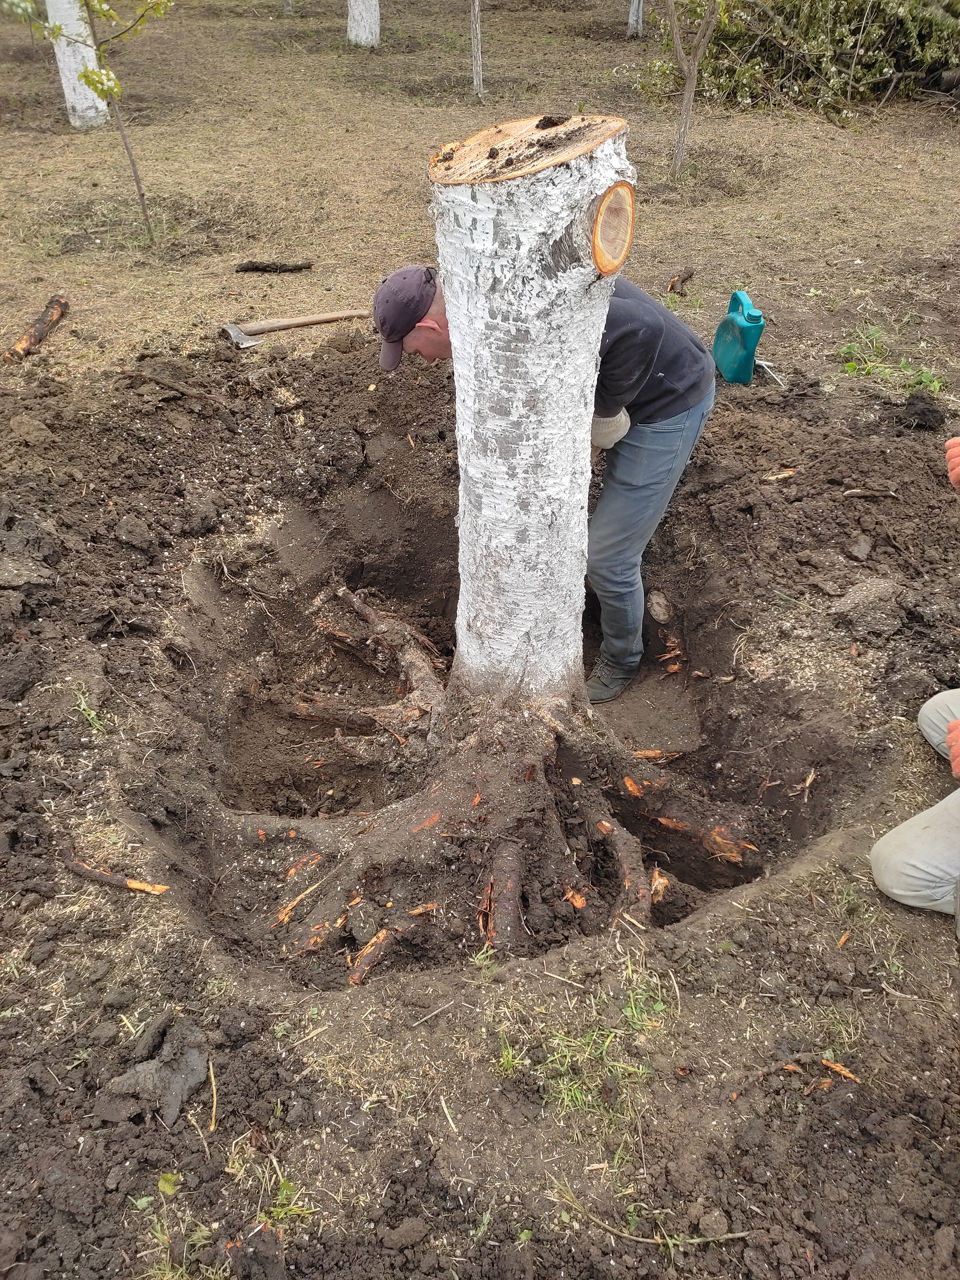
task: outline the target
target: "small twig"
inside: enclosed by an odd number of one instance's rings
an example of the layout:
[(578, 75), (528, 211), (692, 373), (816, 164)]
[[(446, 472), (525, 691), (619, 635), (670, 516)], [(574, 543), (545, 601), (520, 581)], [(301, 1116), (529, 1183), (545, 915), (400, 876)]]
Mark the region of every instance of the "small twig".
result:
[(196, 1130), (200, 1138), (205, 1154), (205, 1158), (209, 1163), (210, 1157), (209, 1148), (205, 1137), (192, 1112), (188, 1113), (188, 1121)]
[(455, 1123), (451, 1115), (444, 1097), (441, 1094), (440, 1098), (440, 1102), (443, 1110), (451, 1129), (455, 1136), (459, 1137), (459, 1132)]
[(436, 1016), (456, 1003), (455, 999), (450, 1001), (427, 1014), (411, 1025), (411, 1029), (414, 1029)]
[(217, 1097), (217, 1091), (212, 1056), (208, 1061), (210, 1082), (212, 1091), (212, 1106), (209, 1130), (211, 1133), (215, 1131), (216, 1125)]
[[(664, 1246), (668, 1238), (666, 1234), (654, 1237), (641, 1237), (614, 1226), (593, 1214), (580, 1203), (568, 1187), (555, 1183), (556, 1189), (563, 1200), (594, 1225), (614, 1236), (632, 1242)], [(714, 1244), (731, 1240), (748, 1238), (752, 1232), (738, 1232), (714, 1236), (692, 1237), (673, 1237), (674, 1247), (684, 1248), (694, 1245)]]

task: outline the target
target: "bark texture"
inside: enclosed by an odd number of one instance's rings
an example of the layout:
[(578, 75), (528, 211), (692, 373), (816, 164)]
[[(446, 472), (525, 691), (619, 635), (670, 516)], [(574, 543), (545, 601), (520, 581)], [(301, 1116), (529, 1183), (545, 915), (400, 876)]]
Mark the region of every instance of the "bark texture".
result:
[(643, 15), (643, 0), (631, 0), (628, 16), (626, 33), (628, 38), (638, 38), (642, 35)]
[(62, 33), (53, 43), (65, 99), (69, 121), (73, 127), (80, 129), (94, 128), (106, 123), (109, 117), (109, 107), (95, 92), (78, 78), (84, 70), (95, 70), (98, 64), (92, 35), (82, 3), (78, 0), (46, 0), (48, 22), (60, 28)]
[(347, 38), (349, 43), (364, 47), (375, 47), (379, 45), (380, 37), (380, 15), (379, 0), (348, 0)]
[[(434, 182), (440, 268), (455, 367), (460, 486), (459, 529), (461, 587), (457, 621), (457, 652), (450, 683), (460, 697), (483, 693), (502, 703), (521, 698), (570, 700), (582, 687), (582, 633), (591, 422), (600, 341), (615, 277), (600, 277), (592, 258), (591, 235), (596, 202), (614, 182), (633, 179), (622, 130), (592, 150), (534, 173), (451, 184)], [(545, 127), (535, 144), (550, 148), (552, 129)]]

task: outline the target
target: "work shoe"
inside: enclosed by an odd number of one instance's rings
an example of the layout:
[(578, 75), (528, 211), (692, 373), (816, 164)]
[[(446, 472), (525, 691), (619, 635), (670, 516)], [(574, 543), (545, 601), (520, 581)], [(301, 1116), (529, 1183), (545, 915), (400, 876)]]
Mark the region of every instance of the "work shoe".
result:
[(591, 673), (586, 682), (586, 692), (591, 703), (602, 703), (616, 699), (626, 690), (636, 675), (636, 671), (627, 672), (615, 667), (605, 658), (601, 656), (597, 660)]

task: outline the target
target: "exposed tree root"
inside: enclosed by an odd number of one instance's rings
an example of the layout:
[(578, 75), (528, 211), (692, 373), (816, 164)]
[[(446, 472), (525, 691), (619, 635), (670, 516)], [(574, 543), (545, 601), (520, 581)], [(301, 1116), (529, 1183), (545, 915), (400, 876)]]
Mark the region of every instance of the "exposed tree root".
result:
[[(595, 933), (624, 924), (642, 928), (650, 916), (651, 886), (642, 851), (648, 839), (687, 849), (689, 859), (728, 865), (736, 883), (754, 849), (718, 823), (707, 799), (685, 789), (681, 780), (626, 751), (587, 705), (554, 713), (541, 706), (448, 706), (428, 642), (411, 628), (381, 615), (343, 586), (336, 592), (365, 620), (371, 634), (350, 639), (351, 648), (369, 648), (397, 663), (408, 689), (404, 697), (387, 706), (354, 708), (327, 697), (304, 698), (294, 712), (350, 730), (373, 729), (373, 737), (347, 737), (338, 728), (325, 743), (370, 763), (419, 745), (428, 781), (417, 792), (374, 813), (295, 821), (264, 814), (239, 814), (217, 809), (209, 832), (226, 850), (269, 849), (287, 860), (287, 892), (268, 930), (287, 956), (315, 955), (344, 970), (355, 986), (388, 959), (477, 949), (485, 943), (498, 952), (520, 954), (561, 941), (574, 932)], [(395, 739), (388, 751), (378, 729)], [(663, 895), (665, 877), (658, 872), (657, 893)]]

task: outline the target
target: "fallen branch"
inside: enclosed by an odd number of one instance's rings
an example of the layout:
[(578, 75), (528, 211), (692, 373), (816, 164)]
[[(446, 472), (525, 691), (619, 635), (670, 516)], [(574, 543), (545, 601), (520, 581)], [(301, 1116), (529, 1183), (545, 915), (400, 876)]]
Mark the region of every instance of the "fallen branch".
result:
[(23, 335), (4, 353), (2, 358), (4, 363), (16, 363), (25, 359), (27, 355), (34, 351), (65, 315), (70, 305), (65, 296), (55, 295), (48, 302), (44, 310)]
[(306, 261), (287, 263), (256, 260), (246, 260), (235, 267), (235, 273), (252, 272), (274, 273), (295, 272), (300, 272), (312, 269), (313, 261)]
[(196, 388), (181, 384), (146, 371), (125, 369), (120, 372), (125, 377), (149, 381), (181, 395), (208, 401), (230, 413), (230, 406), (223, 400), (216, 396)]
[(67, 868), (80, 877), (99, 883), (155, 895), (159, 895), (169, 890), (169, 885), (151, 883), (127, 877), (90, 866), (79, 859), (68, 854), (64, 856)]

